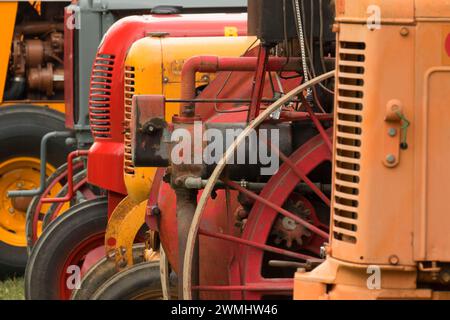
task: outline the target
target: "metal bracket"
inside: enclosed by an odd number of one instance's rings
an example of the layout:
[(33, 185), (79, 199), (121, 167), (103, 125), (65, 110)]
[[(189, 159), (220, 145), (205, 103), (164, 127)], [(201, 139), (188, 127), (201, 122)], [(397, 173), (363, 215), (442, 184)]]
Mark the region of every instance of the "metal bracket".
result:
[(68, 131), (56, 131), (48, 133), (43, 137), (41, 141), (40, 156), (41, 161), (40, 164), (40, 184), (39, 188), (31, 190), (19, 190), (9, 191), (7, 195), (11, 198), (22, 197), (32, 197), (40, 195), (44, 192), (45, 188), (46, 180), (47, 153), (47, 144), (50, 139), (59, 138), (68, 138), (73, 137), (73, 133)]

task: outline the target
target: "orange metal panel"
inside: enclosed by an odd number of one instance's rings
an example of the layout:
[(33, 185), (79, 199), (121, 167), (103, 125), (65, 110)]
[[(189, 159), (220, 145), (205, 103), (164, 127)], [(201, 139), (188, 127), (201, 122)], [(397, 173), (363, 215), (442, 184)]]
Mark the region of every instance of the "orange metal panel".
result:
[(2, 2), (0, 5), (0, 66), (0, 102), (3, 102), (3, 97), (6, 80), (7, 71), (14, 29), (17, 10), (18, 2)]

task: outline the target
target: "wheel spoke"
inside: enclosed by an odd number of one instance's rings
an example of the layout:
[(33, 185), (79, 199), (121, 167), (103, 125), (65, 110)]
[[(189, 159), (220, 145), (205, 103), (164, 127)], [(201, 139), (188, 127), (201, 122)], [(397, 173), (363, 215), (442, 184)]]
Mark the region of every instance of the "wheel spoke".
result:
[(307, 100), (302, 96), (302, 100), (305, 107), (314, 124), (327, 145), (330, 151), (331, 152), (333, 148), (332, 143), (330, 138), (327, 134), (321, 123), (318, 119), (311, 106)]
[(314, 257), (298, 253), (267, 245), (259, 243), (229, 235), (219, 233), (215, 233), (200, 229), (199, 234), (210, 237), (227, 241), (229, 241), (249, 246), (260, 249), (266, 251), (279, 254), (290, 257), (302, 260), (316, 259)]
[(284, 163), (289, 166), (298, 177), (308, 185), (311, 189), (322, 201), (329, 206), (331, 206), (331, 202), (329, 198), (306, 176), (284, 153), (277, 147), (272, 144), (268, 141), (268, 143), (272, 150), (277, 153)]
[(225, 181), (229, 186), (248, 196), (253, 199), (262, 203), (270, 207), (274, 210), (300, 224), (311, 231), (315, 233), (324, 239), (329, 239), (329, 234), (294, 214), (271, 202), (264, 198), (232, 181)]

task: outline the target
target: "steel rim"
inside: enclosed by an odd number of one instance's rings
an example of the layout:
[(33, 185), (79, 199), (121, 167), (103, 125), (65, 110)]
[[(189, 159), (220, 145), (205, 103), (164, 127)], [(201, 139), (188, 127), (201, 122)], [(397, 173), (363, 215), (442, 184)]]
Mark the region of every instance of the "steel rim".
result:
[[(12, 199), (7, 196), (8, 192), (14, 190), (27, 190), (39, 188), (40, 178), (40, 160), (32, 157), (16, 157), (0, 163), (0, 241), (12, 246), (19, 247), (26, 247), (27, 243), (26, 236), (26, 212), (30, 199), (22, 198), (16, 199)], [(56, 169), (48, 163), (46, 169), (46, 176), (51, 175)], [(50, 192), (55, 195), (63, 186), (57, 184)]]

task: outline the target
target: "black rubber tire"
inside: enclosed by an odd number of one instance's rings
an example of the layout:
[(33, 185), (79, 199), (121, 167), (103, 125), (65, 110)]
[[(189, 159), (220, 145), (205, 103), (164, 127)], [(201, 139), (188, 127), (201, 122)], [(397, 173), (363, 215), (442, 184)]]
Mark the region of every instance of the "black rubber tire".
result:
[[(33, 241), (32, 243), (33, 235), (33, 229), (32, 227), (34, 218), (34, 214), (37, 206), (42, 196), (34, 196), (28, 208), (26, 216), (26, 226), (27, 242), (28, 252), (30, 255), (33, 245)], [(67, 163), (65, 163), (56, 170), (51, 176), (47, 178), (46, 182), (46, 186), (50, 185), (53, 181), (67, 170)], [(83, 161), (81, 158), (76, 158), (73, 164), (76, 164)], [(61, 183), (65, 184), (67, 183), (67, 179), (62, 179)], [(78, 170), (74, 172), (76, 174), (81, 170)]]
[[(90, 300), (92, 296), (100, 286), (101, 286), (118, 272), (116, 266), (113, 256), (110, 258), (106, 257), (102, 259), (89, 269), (87, 273), (83, 277), (80, 289), (76, 290), (72, 292), (71, 300)], [(145, 244), (137, 244), (133, 246), (133, 260), (134, 264), (139, 264), (144, 262), (144, 256)]]
[[(159, 268), (159, 262), (145, 262), (143, 263), (134, 265), (116, 274), (101, 286), (92, 297), (92, 300), (158, 300), (162, 299), (162, 291)], [(176, 293), (176, 286), (175, 288), (176, 278), (173, 272), (170, 278), (171, 290), (171, 294)]]
[(93, 235), (103, 232), (105, 232), (107, 224), (107, 198), (100, 198), (81, 203), (72, 207), (52, 222), (43, 233), (37, 242), (33, 249), (26, 268), (25, 275), (25, 298), (29, 300), (56, 300), (60, 299), (59, 279), (58, 275), (62, 274), (62, 269), (67, 258), (71, 251), (86, 239)]
[[(0, 108), (0, 162), (21, 156), (40, 158), (40, 143), (43, 136), (48, 133), (54, 131), (61, 131), (65, 130), (65, 122), (64, 115), (54, 110), (43, 107), (27, 105), (15, 105)], [(10, 276), (14, 274), (18, 275), (23, 273), (28, 256), (26, 247), (19, 247), (11, 246), (0, 241), (0, 277)], [(48, 162), (56, 168), (63, 164), (70, 150), (62, 139), (49, 141), (48, 148)]]

